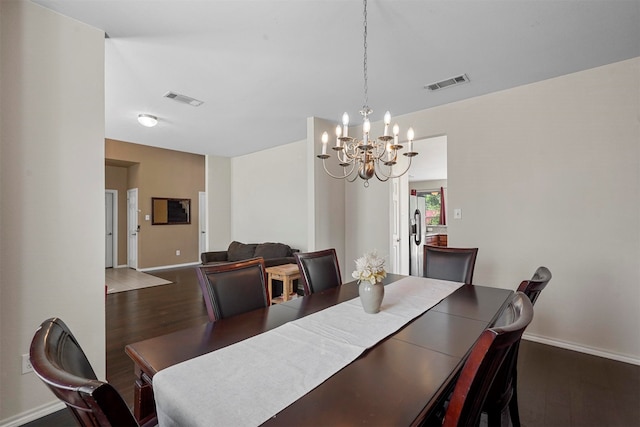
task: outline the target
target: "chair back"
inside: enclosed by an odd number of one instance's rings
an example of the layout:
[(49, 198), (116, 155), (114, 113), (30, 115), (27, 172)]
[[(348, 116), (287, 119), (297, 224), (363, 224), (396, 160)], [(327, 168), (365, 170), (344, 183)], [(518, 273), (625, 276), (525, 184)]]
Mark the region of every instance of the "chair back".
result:
[[(519, 341), (512, 346), (496, 376), (485, 403), (484, 411), (488, 414), (490, 423), (499, 420), (501, 416), (501, 412), (508, 406), (512, 425), (515, 427), (520, 427), (518, 403), (517, 400), (517, 365), (520, 341)], [(527, 296), (533, 306), (539, 295), (551, 279), (552, 275), (548, 268), (540, 266), (536, 271), (531, 280), (522, 281), (516, 292), (521, 292)], [(513, 315), (506, 309), (502, 316), (497, 320), (495, 325), (498, 326), (508, 323)]]
[(312, 252), (302, 253), (294, 253), (295, 258), (300, 270), (304, 289), (304, 294), (307, 295), (340, 286), (342, 282), (337, 256), (334, 248)]
[(82, 426), (138, 426), (127, 405), (117, 391), (109, 384), (98, 380), (90, 363), (74, 336), (64, 322), (58, 318), (50, 318), (42, 323), (34, 335), (30, 348), (30, 361), (35, 373), (71, 411), (77, 422)]
[(238, 262), (201, 266), (197, 267), (197, 274), (209, 317), (212, 321), (240, 314), (260, 308), (268, 307), (271, 303), (269, 299), (264, 259), (260, 257)]
[(472, 284), (473, 274), (477, 256), (478, 248), (460, 248), (444, 247), (424, 245), (424, 270), (423, 277), (459, 282), (467, 284)]
[(474, 345), (462, 370), (453, 392), (445, 416), (443, 426), (465, 426), (478, 425), (483, 406), (496, 375), (511, 348), (521, 339), (522, 334), (533, 318), (533, 306), (525, 294), (517, 291), (510, 301), (502, 316), (505, 320), (499, 323), (509, 322), (502, 326), (496, 326), (484, 331)]
[(539, 295), (542, 291), (547, 285), (551, 279), (552, 275), (549, 269), (543, 266), (540, 266), (533, 275), (531, 280), (523, 281), (519, 286), (517, 290), (526, 294), (534, 305)]

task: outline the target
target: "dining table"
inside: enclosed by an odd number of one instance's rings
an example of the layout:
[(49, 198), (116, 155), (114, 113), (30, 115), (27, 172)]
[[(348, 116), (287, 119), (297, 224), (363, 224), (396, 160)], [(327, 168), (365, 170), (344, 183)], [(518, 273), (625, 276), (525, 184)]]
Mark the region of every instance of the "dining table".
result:
[[(401, 324), (373, 343), (365, 344), (328, 375), (313, 383), (291, 402), (274, 409), (274, 413), (258, 422), (239, 423), (271, 426), (302, 425), (433, 425), (441, 423), (445, 403), (468, 353), (482, 332), (495, 322), (508, 303), (513, 291), (489, 286), (454, 284), (452, 292)], [(176, 396), (183, 400), (184, 413), (195, 416), (193, 421), (208, 425), (225, 424), (217, 420), (207, 402), (215, 403), (229, 384), (223, 384), (227, 376), (230, 382), (246, 369), (250, 372), (252, 361), (238, 362), (233, 354), (245, 354), (242, 345), (285, 330), (289, 334), (299, 333), (295, 325), (308, 324), (313, 317), (329, 313), (324, 319), (332, 319), (337, 309), (358, 304), (358, 283), (353, 281), (334, 288), (278, 304), (127, 345), (125, 351), (133, 361), (136, 377), (134, 392), (134, 415), (139, 422), (143, 423), (158, 417), (153, 381), (158, 372), (157, 387), (164, 374), (164, 393), (174, 385), (165, 386), (168, 380), (175, 381)], [(303, 367), (313, 370), (323, 363), (323, 357), (305, 359), (285, 342), (281, 358), (267, 378), (277, 379), (280, 374), (288, 381), (295, 380), (297, 370)], [(238, 411), (254, 411), (253, 403), (242, 403), (242, 387), (232, 388), (233, 396), (223, 396), (241, 402)], [(383, 281), (386, 290), (407, 282), (408, 276), (389, 274)], [(262, 397), (279, 391), (266, 388), (253, 398), (257, 407)], [(413, 282), (425, 287), (438, 284), (430, 279), (414, 278)], [(334, 355), (324, 342), (321, 350), (329, 361)], [(224, 371), (224, 360), (231, 360), (232, 371), (212, 377)], [(393, 311), (384, 299), (380, 312)], [(344, 341), (360, 340), (357, 333)], [(211, 362), (213, 372), (205, 373), (206, 369)], [(171, 406), (179, 404), (166, 397)], [(181, 369), (189, 364), (190, 370)]]

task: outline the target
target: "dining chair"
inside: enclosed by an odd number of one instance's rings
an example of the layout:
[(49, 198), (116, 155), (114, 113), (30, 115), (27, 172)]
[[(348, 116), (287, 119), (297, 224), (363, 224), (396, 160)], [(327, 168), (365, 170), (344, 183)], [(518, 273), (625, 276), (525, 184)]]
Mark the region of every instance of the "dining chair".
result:
[[(90, 363), (78, 342), (66, 324), (60, 318), (50, 318), (42, 323), (35, 333), (30, 346), (30, 362), (35, 373), (70, 410), (78, 424), (82, 426), (138, 426), (126, 403), (113, 386), (98, 379)], [(155, 418), (149, 421), (146, 425), (155, 425)]]
[(197, 274), (207, 310), (209, 318), (212, 321), (244, 313), (255, 309), (268, 307), (271, 302), (268, 295), (267, 278), (263, 257), (236, 262), (201, 266), (197, 267)]
[(504, 326), (495, 326), (485, 330), (474, 345), (461, 371), (445, 413), (443, 423), (444, 427), (463, 426), (478, 426), (484, 404), (496, 376), (509, 352), (520, 340), (525, 329), (530, 323), (533, 317), (533, 306), (527, 296), (521, 292), (516, 292), (501, 315), (504, 320)]
[(331, 288), (340, 286), (342, 282), (339, 265), (335, 249), (331, 248), (312, 252), (300, 253), (293, 253), (301, 273), (301, 276), (304, 289), (304, 295), (308, 295)]
[[(517, 342), (509, 352), (489, 392), (483, 411), (487, 413), (489, 426), (500, 425), (503, 411), (508, 407), (512, 427), (520, 427), (517, 391), (517, 363), (519, 351), (519, 342)], [(525, 294), (534, 306), (539, 295), (552, 278), (552, 274), (548, 268), (541, 266), (536, 271), (530, 280), (526, 280), (520, 283), (517, 291)]]
[(472, 284), (473, 274), (477, 256), (478, 248), (459, 248), (425, 245), (423, 253), (424, 261), (424, 268), (423, 275), (424, 277)]

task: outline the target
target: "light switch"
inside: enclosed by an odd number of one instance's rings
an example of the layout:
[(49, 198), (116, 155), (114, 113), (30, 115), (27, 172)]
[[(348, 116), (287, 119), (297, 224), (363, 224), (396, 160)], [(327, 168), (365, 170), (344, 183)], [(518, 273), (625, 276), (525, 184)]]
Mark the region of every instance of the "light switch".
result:
[(145, 220), (148, 221), (150, 220), (150, 215), (145, 215)]
[(455, 209), (454, 210), (454, 219), (461, 219), (462, 215), (461, 213), (461, 209), (457, 208)]

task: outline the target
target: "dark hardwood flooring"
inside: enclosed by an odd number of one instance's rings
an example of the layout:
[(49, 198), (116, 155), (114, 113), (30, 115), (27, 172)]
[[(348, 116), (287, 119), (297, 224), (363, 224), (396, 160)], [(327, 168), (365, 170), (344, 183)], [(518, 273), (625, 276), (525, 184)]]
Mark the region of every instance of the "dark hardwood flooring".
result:
[[(527, 427), (548, 426), (606, 426), (635, 427), (640, 426), (640, 367), (528, 341), (522, 341), (518, 363), (519, 377), (519, 403), (522, 425)], [(150, 274), (170, 280), (172, 284), (108, 295), (106, 303), (107, 379), (120, 392), (127, 403), (132, 407), (134, 379), (133, 364), (123, 350), (126, 344), (207, 322), (208, 318), (198, 284), (194, 267), (181, 269), (157, 271)], [(32, 427), (63, 427), (76, 425), (67, 410), (63, 410), (25, 425)]]

